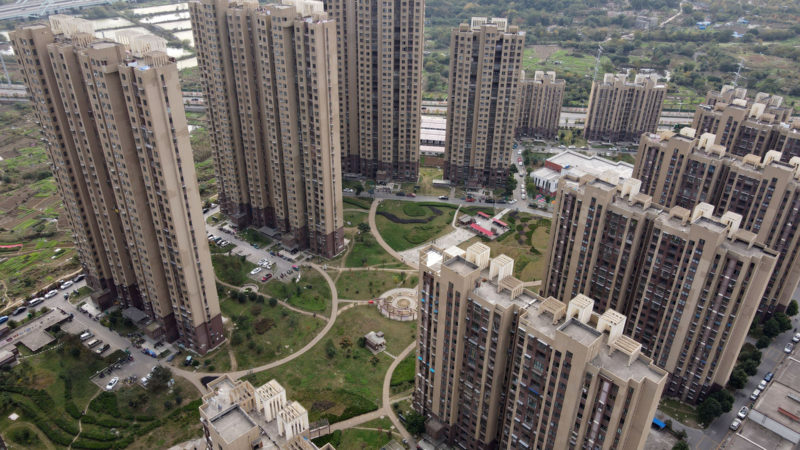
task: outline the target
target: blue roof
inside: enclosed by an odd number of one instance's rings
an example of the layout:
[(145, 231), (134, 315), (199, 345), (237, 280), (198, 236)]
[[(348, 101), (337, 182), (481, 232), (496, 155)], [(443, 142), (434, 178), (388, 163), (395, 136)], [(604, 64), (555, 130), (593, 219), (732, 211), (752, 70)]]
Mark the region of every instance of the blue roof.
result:
[(653, 424), (657, 426), (660, 429), (662, 429), (666, 427), (666, 424), (662, 421), (657, 418), (654, 417), (653, 420)]

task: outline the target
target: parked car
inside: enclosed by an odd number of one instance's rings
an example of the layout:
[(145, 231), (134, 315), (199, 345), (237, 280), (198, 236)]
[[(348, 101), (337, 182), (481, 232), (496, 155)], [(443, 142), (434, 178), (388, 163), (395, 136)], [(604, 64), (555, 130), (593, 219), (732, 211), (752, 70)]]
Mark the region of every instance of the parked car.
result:
[(24, 313), (27, 309), (27, 307), (25, 306), (20, 306), (12, 312), (12, 316), (15, 316)]
[(58, 291), (56, 290), (51, 290), (44, 295), (44, 298), (47, 299), (54, 297), (58, 294)]
[(115, 376), (108, 382), (105, 388), (107, 391), (111, 391), (115, 387), (119, 380), (119, 378)]
[(87, 276), (84, 274), (80, 274), (75, 277), (74, 277), (72, 281), (77, 283), (78, 282), (83, 280)]
[(264, 282), (269, 281), (271, 279), (273, 275), (270, 273), (269, 273), (262, 277), (261, 281)]
[(255, 275), (262, 271), (263, 269), (261, 267), (257, 267), (250, 271), (251, 276), (252, 275)]
[(792, 338), (792, 342), (795, 343), (799, 343), (800, 341), (800, 333), (795, 333), (795, 334)]
[(734, 431), (738, 430), (742, 422), (739, 418), (735, 418), (732, 422), (730, 426), (730, 429)]
[(79, 337), (81, 341), (84, 341), (94, 336), (93, 333), (87, 330), (83, 332)]
[(9, 320), (9, 316), (0, 316), (0, 324), (2, 324), (8, 321)]
[(740, 419), (745, 419), (747, 416), (749, 412), (749, 411), (748, 407), (744, 406), (738, 411), (737, 416)]
[(405, 194), (404, 192), (396, 192), (396, 194), (394, 195), (402, 197), (406, 195)]
[(73, 281), (69, 280), (60, 285), (60, 289), (62, 290), (67, 289), (73, 285), (74, 284)]
[(788, 354), (792, 352), (794, 347), (794, 344), (792, 343), (787, 343), (785, 347), (784, 348), (784, 352)]
[(98, 339), (94, 338), (87, 342), (86, 344), (88, 348), (93, 348), (102, 343), (102, 341)]
[(44, 297), (38, 297), (28, 301), (27, 306), (29, 307), (33, 307), (45, 301)]
[(764, 381), (768, 382), (767, 383), (771, 382), (772, 379), (774, 375), (772, 372), (768, 372), (764, 377)]
[(762, 391), (766, 388), (767, 384), (768, 383), (764, 380), (761, 380), (756, 388)]
[(471, 197), (467, 197), (469, 198), (466, 198), (466, 202), (473, 203), (471, 202), (475, 202), (475, 199)]
[(750, 394), (750, 399), (754, 401), (758, 399), (760, 395), (761, 391), (759, 389), (755, 389), (751, 395)]
[(443, 195), (438, 197), (439, 200), (449, 200), (449, 198), (450, 197), (446, 196)]
[(95, 353), (99, 355), (103, 353), (109, 349), (110, 347), (110, 345), (106, 343), (106, 344), (103, 345), (99, 347), (95, 350)]

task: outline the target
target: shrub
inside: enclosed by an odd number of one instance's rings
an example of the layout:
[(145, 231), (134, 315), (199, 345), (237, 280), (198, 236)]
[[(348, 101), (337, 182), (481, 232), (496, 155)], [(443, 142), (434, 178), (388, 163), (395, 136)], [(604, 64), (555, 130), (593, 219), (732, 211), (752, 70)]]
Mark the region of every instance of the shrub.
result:
[[(263, 334), (272, 328), (275, 324), (273, 320), (268, 318), (261, 318), (255, 322), (253, 326), (256, 333), (259, 334)], [(254, 341), (250, 341), (251, 343)]]
[(786, 315), (790, 316), (795, 316), (798, 312), (798, 302), (794, 300), (791, 300), (786, 310)]
[(762, 336), (758, 338), (756, 342), (756, 346), (758, 349), (762, 349), (768, 347), (771, 341), (772, 340), (768, 337), (766, 336)]
[(269, 301), (269, 305), (270, 307), (274, 307), (276, 306), (278, 302), (276, 298), (270, 298)]

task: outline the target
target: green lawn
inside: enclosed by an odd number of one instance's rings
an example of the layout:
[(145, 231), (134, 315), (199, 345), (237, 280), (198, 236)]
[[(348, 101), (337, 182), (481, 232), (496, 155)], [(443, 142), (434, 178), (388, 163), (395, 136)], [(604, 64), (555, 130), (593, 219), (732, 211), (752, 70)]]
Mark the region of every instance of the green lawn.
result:
[(256, 265), (246, 260), (245, 256), (230, 256), (219, 254), (212, 254), (212, 262), (214, 267), (215, 275), (222, 281), (229, 284), (240, 286), (252, 281), (249, 277), (249, 273)]
[(356, 235), (354, 238), (353, 248), (347, 256), (345, 263), (345, 267), (369, 267), (387, 264), (391, 264), (399, 262), (380, 246), (374, 236), (370, 233), (362, 233)]
[(695, 408), (689, 405), (674, 399), (663, 397), (659, 404), (659, 410), (685, 425), (695, 428), (699, 428), (702, 426), (696, 421), (697, 416)]
[(345, 196), (343, 199), (343, 204), (344, 208), (356, 208), (368, 210), (372, 202), (370, 199), (352, 197)]
[(421, 167), (419, 170), (419, 177), (417, 183), (420, 187), (416, 192), (421, 195), (434, 195), (438, 196), (443, 195), (448, 196), (450, 191), (450, 187), (434, 187), (433, 180), (439, 180), (443, 179), (443, 170), (438, 168), (431, 168)]
[(276, 298), (287, 301), (291, 305), (304, 310), (320, 313), (329, 314), (331, 307), (331, 300), (332, 296), (327, 282), (319, 273), (312, 269), (302, 269), (300, 283), (294, 283), (294, 278), (290, 281), (284, 283), (283, 281), (274, 279), (267, 283), (261, 285), (259, 290), (267, 296)]
[[(533, 48), (526, 48), (523, 55), (523, 68), (526, 72), (528, 77), (532, 77), (536, 70), (556, 70), (557, 74), (561, 72), (574, 72), (580, 75), (592, 74), (595, 66), (595, 54), (584, 54), (577, 56), (572, 53), (572, 50), (566, 49), (559, 49), (552, 54), (546, 59), (540, 59), (535, 56), (535, 52)], [(601, 60), (601, 64), (612, 61), (607, 57), (602, 55)]]
[(301, 403), (309, 412), (309, 421), (327, 418), (333, 423), (377, 409), (380, 401), (383, 377), (391, 362), (387, 355), (380, 354), (373, 360), (370, 352), (357, 345), (358, 338), (371, 331), (384, 331), (387, 342), (387, 351), (396, 354), (415, 340), (415, 323), (392, 321), (381, 316), (375, 307), (360, 306), (343, 312), (325, 338), (304, 355), (282, 366), (246, 377), (255, 386), (259, 386), (274, 378), (286, 388), (288, 397)]
[[(376, 224), (379, 232), (388, 245), (395, 250), (400, 251), (415, 247), (442, 235), (449, 233), (452, 229), (451, 224), (455, 209), (452, 205), (440, 203), (418, 203), (395, 200), (384, 200), (378, 208), (378, 212), (392, 213), (398, 220), (429, 220), (425, 223), (397, 223), (381, 215), (376, 215)], [(436, 210), (441, 214), (436, 214)]]
[(418, 283), (418, 276), (408, 273), (377, 271), (350, 271), (346, 272), (342, 272), (339, 278), (336, 282), (336, 286), (339, 298), (348, 299), (359, 299), (363, 300), (375, 298), (387, 291), (394, 288), (403, 287), (414, 288)]
[[(229, 344), (235, 355), (239, 369), (255, 367), (284, 357), (300, 349), (316, 335), (324, 326), (325, 321), (289, 310), (280, 305), (270, 306), (268, 301), (261, 303), (247, 299), (242, 302), (230, 298), (221, 302), (221, 308), (224, 316), (231, 318), (234, 328)], [(207, 367), (209, 371), (229, 369), (230, 361), (227, 352), (219, 351), (217, 358), (211, 360)], [(223, 361), (227, 358), (227, 364)]]
[(357, 429), (347, 429), (345, 430), (338, 430), (329, 435), (314, 439), (313, 442), (320, 447), (328, 443), (338, 450), (355, 450), (378, 449), (387, 444), (392, 438), (391, 430), (382, 431)]
[(345, 211), (343, 215), (344, 217), (344, 223), (346, 227), (357, 227), (361, 223), (367, 223), (368, 215), (367, 211), (361, 212), (349, 211)]
[(391, 379), (391, 389), (393, 395), (407, 390), (413, 388), (415, 377), (415, 367), (416, 355), (413, 351), (397, 365)]

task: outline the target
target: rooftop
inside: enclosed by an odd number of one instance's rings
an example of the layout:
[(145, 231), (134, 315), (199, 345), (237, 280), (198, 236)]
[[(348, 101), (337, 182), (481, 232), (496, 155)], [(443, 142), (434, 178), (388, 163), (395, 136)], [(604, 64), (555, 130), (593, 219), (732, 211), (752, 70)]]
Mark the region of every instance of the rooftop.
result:
[(223, 439), (229, 444), (240, 437), (256, 426), (256, 424), (250, 418), (238, 405), (235, 405), (210, 420), (211, 424)]
[(460, 256), (457, 256), (448, 260), (444, 263), (447, 267), (454, 271), (461, 276), (465, 276), (470, 273), (478, 269), (478, 266), (464, 259)]

